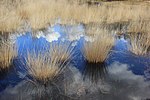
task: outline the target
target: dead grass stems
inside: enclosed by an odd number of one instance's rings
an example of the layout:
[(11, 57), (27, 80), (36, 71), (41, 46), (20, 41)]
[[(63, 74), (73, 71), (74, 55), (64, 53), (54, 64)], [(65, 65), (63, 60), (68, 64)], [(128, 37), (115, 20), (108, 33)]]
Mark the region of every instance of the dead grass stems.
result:
[(60, 43), (55, 43), (51, 44), (50, 48), (50, 52), (49, 50), (51, 57), (52, 55), (55, 59), (57, 57), (58, 60), (59, 58), (59, 62), (67, 62), (72, 60), (73, 58), (74, 50), (74, 46), (73, 48), (72, 43), (64, 42), (58, 42)]
[(63, 72), (62, 67), (64, 66), (59, 67), (57, 63), (57, 58), (48, 58), (47, 55), (38, 54), (34, 53), (30, 54), (32, 53), (29, 53), (27, 58), (26, 59), (27, 66), (26, 67), (28, 75), (33, 78), (34, 82), (38, 82), (42, 84), (42, 85), (47, 84), (47, 82), (52, 80), (60, 74), (61, 74), (62, 70)]
[(110, 34), (109, 34), (107, 30), (103, 29), (101, 30), (96, 30), (99, 31), (99, 34), (96, 34), (95, 37), (94, 41), (92, 42), (85, 41), (83, 45), (83, 51), (82, 51), (85, 58), (88, 62), (95, 63), (102, 63), (106, 60), (109, 55), (109, 53), (111, 49), (114, 44), (114, 37)]
[(139, 56), (145, 56), (150, 55), (150, 34), (148, 33), (133, 33), (135, 34), (130, 34), (130, 44), (129, 51), (130, 51), (135, 54)]
[(2, 23), (0, 26), (0, 31), (9, 31), (9, 32), (13, 31), (18, 30), (19, 26), (23, 25), (24, 21), (26, 21), (30, 24), (32, 29), (35, 30), (43, 28), (49, 25), (50, 24), (55, 24), (56, 20), (61, 19), (61, 24), (78, 23), (82, 23), (87, 24), (92, 22), (95, 23), (99, 23), (103, 22), (110, 23), (125, 21), (135, 21), (140, 19), (143, 20), (150, 19), (150, 17), (148, 13), (150, 9), (149, 8), (149, 3), (141, 3), (134, 5), (126, 4), (121, 2), (113, 3), (102, 3), (101, 6), (90, 6), (90, 7), (86, 5), (79, 5), (76, 3), (70, 3), (69, 4), (67, 0), (56, 0), (58, 1), (50, 0), (16, 0), (17, 5), (15, 6), (10, 3), (1, 3), (0, 10), (0, 22)]
[(0, 44), (0, 70), (7, 69), (12, 65), (13, 61), (14, 58), (17, 57), (17, 49), (15, 45), (16, 44), (13, 44), (6, 40), (2, 40), (2, 42)]

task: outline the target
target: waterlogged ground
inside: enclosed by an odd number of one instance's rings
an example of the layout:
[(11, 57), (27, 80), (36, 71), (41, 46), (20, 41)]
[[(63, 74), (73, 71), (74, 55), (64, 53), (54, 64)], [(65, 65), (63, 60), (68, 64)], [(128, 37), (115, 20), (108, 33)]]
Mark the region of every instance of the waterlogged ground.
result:
[[(31, 35), (29, 31), (23, 34), (25, 35), (18, 35), (14, 34), (9, 37), (10, 41), (18, 44), (19, 50), (18, 49), (19, 55), (18, 59), (15, 59), (14, 62), (15, 67), (14, 67), (7, 73), (1, 77), (0, 84), (0, 100), (37, 100), (39, 94), (44, 95), (43, 99), (45, 100), (49, 98), (53, 98), (55, 100), (62, 100), (62, 98), (65, 100), (124, 100), (149, 100), (150, 96), (150, 68), (147, 67), (149, 61), (150, 63), (150, 58), (136, 56), (129, 52), (128, 51), (129, 40), (124, 38), (124, 35), (116, 39), (115, 45), (112, 49), (111, 54), (105, 63), (100, 65), (91, 65), (86, 63), (81, 53), (82, 46), (84, 40), (91, 42), (93, 38), (85, 34), (84, 30), (84, 26), (80, 25), (76, 26), (66, 26), (56, 25), (43, 31), (38, 31), (35, 35)], [(37, 89), (33, 84), (25, 80), (26, 74), (22, 68), (24, 60), (23, 58), (27, 56), (27, 52), (34, 50), (44, 52), (50, 47), (50, 43), (55, 43), (57, 42), (71, 42), (72, 44), (71, 46), (75, 48), (74, 51), (75, 52), (73, 61), (71, 63), (67, 68), (61, 77), (55, 82), (58, 87), (59, 85), (60, 91), (55, 85), (49, 85), (46, 90), (39, 84)]]

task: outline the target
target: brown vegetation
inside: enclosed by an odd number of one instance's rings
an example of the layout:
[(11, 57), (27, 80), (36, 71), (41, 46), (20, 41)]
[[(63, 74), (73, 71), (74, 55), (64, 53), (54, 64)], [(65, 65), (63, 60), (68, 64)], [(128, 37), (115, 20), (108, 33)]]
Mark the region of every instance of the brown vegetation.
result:
[(149, 30), (150, 25), (150, 21), (146, 21), (138, 20), (140, 21), (133, 22), (129, 24), (128, 29), (130, 41), (130, 45), (129, 50), (133, 53), (137, 55), (143, 55), (143, 56), (148, 54), (150, 53), (149, 49), (150, 51), (150, 28)]
[(83, 50), (83, 54), (85, 58), (88, 62), (95, 63), (100, 63), (104, 62), (107, 58), (111, 49), (114, 44), (114, 37), (110, 34), (109, 34), (107, 30), (103, 29), (99, 30), (101, 29), (98, 30), (99, 34), (96, 34), (93, 42), (85, 41), (84, 43)]
[(51, 56), (55, 58), (59, 59), (59, 62), (66, 62), (72, 59), (70, 58), (72, 57), (74, 52), (73, 53), (74, 47), (71, 46), (72, 43), (59, 42), (61, 43), (57, 43), (51, 44), (50, 48), (50, 52), (49, 50)]
[(89, 6), (85, 4), (81, 5), (79, 5), (76, 3), (70, 3), (69, 4), (67, 0), (56, 0), (58, 1), (50, 0), (15, 0), (15, 3), (8, 3), (9, 0), (5, 1), (4, 0), (0, 1), (0, 31), (5, 31), (10, 32), (18, 30), (21, 28), (20, 26), (24, 25), (24, 22), (28, 22), (32, 29), (36, 30), (39, 29), (43, 28), (49, 25), (50, 24), (54, 24), (57, 19), (60, 18), (62, 24), (66, 24), (74, 22), (75, 23), (82, 23), (87, 24), (92, 22), (95, 23), (102, 23), (100, 22), (110, 23), (126, 21), (136, 21), (140, 19), (141, 20), (149, 20), (150, 18), (149, 14), (148, 14), (150, 11), (148, 2), (143, 2), (135, 4), (125, 3), (121, 2), (109, 3), (101, 2), (101, 6)]
[(27, 58), (26, 59), (27, 66), (26, 67), (28, 75), (32, 77), (34, 81), (36, 81), (42, 83), (43, 85), (47, 83), (48, 81), (52, 81), (54, 79), (60, 74), (62, 73), (64, 68), (63, 67), (65, 66), (61, 65), (63, 66), (59, 66), (57, 61), (57, 57), (55, 58), (53, 57), (49, 58), (51, 57), (47, 57), (49, 56), (45, 54), (45, 55), (38, 53), (39, 54), (34, 53), (30, 54), (32, 53), (29, 53)]
[(139, 56), (146, 56), (150, 54), (150, 50), (149, 52), (150, 46), (150, 34), (148, 33), (133, 33), (135, 34), (130, 34), (130, 45), (129, 50), (133, 53)]
[(13, 60), (17, 55), (17, 49), (15, 45), (5, 40), (2, 40), (2, 43), (0, 43), (0, 70), (7, 69), (12, 65)]

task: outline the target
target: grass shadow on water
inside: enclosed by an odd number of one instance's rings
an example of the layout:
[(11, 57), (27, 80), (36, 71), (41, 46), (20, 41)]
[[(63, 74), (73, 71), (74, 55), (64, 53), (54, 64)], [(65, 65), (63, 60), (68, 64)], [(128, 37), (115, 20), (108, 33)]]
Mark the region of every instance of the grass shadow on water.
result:
[(87, 61), (86, 60), (85, 68), (83, 72), (83, 78), (84, 80), (88, 79), (94, 83), (96, 83), (100, 80), (104, 80), (106, 78), (107, 74), (107, 67), (105, 62), (101, 63), (91, 63)]

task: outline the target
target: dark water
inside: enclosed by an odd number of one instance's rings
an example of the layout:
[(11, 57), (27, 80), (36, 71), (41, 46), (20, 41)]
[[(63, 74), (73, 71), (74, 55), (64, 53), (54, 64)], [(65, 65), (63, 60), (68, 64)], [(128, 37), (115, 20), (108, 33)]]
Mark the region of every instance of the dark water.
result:
[[(83, 44), (84, 36), (79, 34), (75, 40), (69, 39), (76, 36), (70, 32), (69, 37), (63, 29), (60, 25), (53, 26), (53, 33), (49, 32), (50, 35), (42, 35), (39, 37), (33, 37), (29, 32), (23, 35), (16, 38), (16, 43), (18, 47), (18, 54), (19, 52), (18, 58), (14, 59), (13, 64), (14, 62), (14, 67), (10, 69), (8, 73), (1, 78), (0, 83), (0, 98), (6, 100), (6, 96), (9, 95), (16, 96), (19, 90), (16, 90), (21, 87), (26, 86), (22, 83), (26, 74), (22, 67), (26, 65), (22, 62), (24, 62), (24, 58), (26, 57), (28, 52), (33, 52), (31, 51), (36, 50), (37, 54), (39, 52), (46, 52), (50, 47), (50, 43), (65, 42), (69, 42), (76, 45), (71, 46), (75, 48), (74, 51), (74, 58), (70, 65), (74, 66), (69, 69), (72, 73), (69, 74), (69, 71), (66, 75), (66, 79), (69, 84), (66, 89), (68, 89), (66, 93), (68, 95), (79, 97), (78, 100), (100, 100), (98, 99), (107, 100), (146, 100), (146, 98), (150, 98), (150, 86), (149, 77), (150, 69), (145, 65), (148, 65), (150, 61), (150, 58), (136, 56), (128, 51), (128, 45), (129, 45), (128, 41), (123, 38), (117, 39), (114, 47), (112, 48), (111, 53), (107, 60), (103, 63), (99, 64), (91, 64), (87, 62), (82, 55), (81, 51)], [(83, 26), (79, 26), (79, 30), (82, 31)], [(58, 32), (60, 34), (55, 36), (54, 32)], [(55, 37), (55, 39), (51, 39), (51, 37)], [(68, 27), (71, 28), (73, 27)]]

